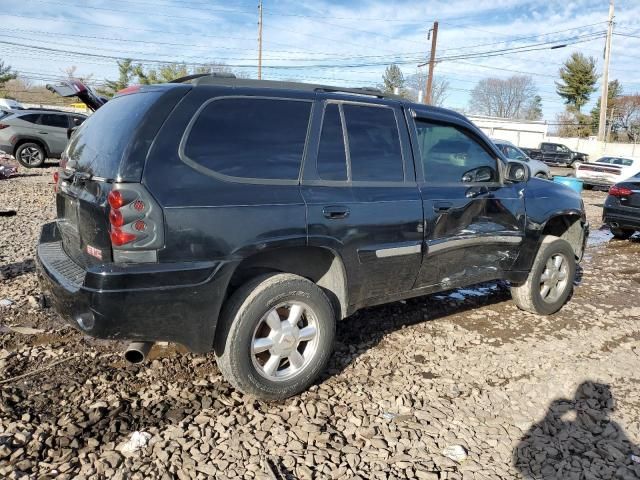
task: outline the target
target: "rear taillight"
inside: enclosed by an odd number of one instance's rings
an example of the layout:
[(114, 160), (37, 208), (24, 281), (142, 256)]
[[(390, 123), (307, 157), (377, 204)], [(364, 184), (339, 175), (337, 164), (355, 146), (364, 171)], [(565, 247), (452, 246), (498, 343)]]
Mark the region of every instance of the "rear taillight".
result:
[(0, 124), (0, 130), (4, 129), (9, 127), (9, 125), (4, 124)]
[(54, 191), (55, 192), (57, 193), (58, 189), (59, 173), (60, 172), (56, 171), (53, 173)]
[(107, 199), (109, 204), (112, 209), (119, 209), (125, 204), (123, 195), (120, 191), (112, 190), (108, 195)]
[(128, 262), (137, 261), (144, 262), (153, 261), (157, 258), (156, 253), (164, 244), (163, 214), (160, 208), (142, 185), (138, 184), (115, 184), (107, 196), (107, 202), (110, 208), (109, 212), (110, 236), (115, 262)]
[(111, 241), (114, 246), (122, 246), (136, 240), (137, 236), (134, 234), (120, 230), (122, 229), (112, 227), (110, 234)]
[(624, 197), (629, 196), (633, 194), (632, 190), (626, 187), (623, 187), (615, 185), (609, 189), (609, 195), (617, 197)]

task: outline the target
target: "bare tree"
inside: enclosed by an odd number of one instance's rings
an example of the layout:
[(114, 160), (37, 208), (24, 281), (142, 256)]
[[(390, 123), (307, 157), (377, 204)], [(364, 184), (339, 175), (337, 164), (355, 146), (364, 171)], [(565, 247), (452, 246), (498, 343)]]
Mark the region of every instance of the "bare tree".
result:
[(72, 65), (62, 70), (63, 74), (69, 79), (77, 79), (84, 83), (90, 82), (93, 78), (93, 74), (89, 74), (85, 76), (79, 75), (77, 72), (77, 65)]
[(516, 75), (506, 79), (494, 78), (488, 78), (481, 80), (471, 92), (470, 109), (472, 113), (505, 118), (524, 118), (527, 114), (531, 105), (535, 100), (537, 89), (531, 76)]
[[(406, 80), (406, 86), (408, 90), (408, 97), (414, 101), (418, 101), (420, 91), (424, 92), (426, 88), (427, 74), (428, 73), (419, 71), (414, 74), (407, 77)], [(448, 97), (450, 84), (449, 81), (443, 78), (435, 77), (432, 86), (432, 105), (441, 107)]]

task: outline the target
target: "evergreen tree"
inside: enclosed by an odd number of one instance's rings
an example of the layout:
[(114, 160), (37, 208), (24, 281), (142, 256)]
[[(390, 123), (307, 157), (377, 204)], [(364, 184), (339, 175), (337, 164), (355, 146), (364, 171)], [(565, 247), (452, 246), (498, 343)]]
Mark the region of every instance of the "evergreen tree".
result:
[(0, 89), (7, 81), (17, 78), (17, 73), (12, 70), (10, 65), (6, 65), (1, 59), (0, 61)]
[(383, 83), (382, 88), (385, 93), (393, 93), (397, 87), (401, 95), (404, 94), (405, 84), (405, 80), (403, 74), (401, 70), (396, 64), (392, 64), (385, 69), (385, 73), (383, 75)]
[(556, 91), (564, 100), (568, 107), (580, 112), (581, 108), (588, 102), (591, 95), (596, 89), (595, 85), (599, 77), (596, 71), (596, 60), (592, 57), (586, 57), (582, 53), (574, 52), (559, 70), (560, 82), (556, 82)]
[(542, 99), (539, 95), (535, 95), (530, 102), (526, 109), (524, 113), (524, 118), (527, 120), (541, 120), (543, 116), (542, 105)]
[(111, 97), (117, 92), (129, 86), (132, 80), (135, 76), (136, 67), (130, 58), (117, 62), (119, 73), (119, 78), (116, 80), (105, 80), (105, 88), (99, 90), (99, 93)]

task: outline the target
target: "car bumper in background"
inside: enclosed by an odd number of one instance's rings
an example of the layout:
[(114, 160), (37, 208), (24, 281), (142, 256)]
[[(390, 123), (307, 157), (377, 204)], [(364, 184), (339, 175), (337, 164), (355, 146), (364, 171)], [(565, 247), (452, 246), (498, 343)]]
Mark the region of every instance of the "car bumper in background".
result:
[(37, 268), (41, 286), (46, 297), (57, 312), (73, 327), (93, 337), (116, 340), (165, 341), (182, 344), (192, 351), (202, 353), (212, 350), (217, 318), (232, 270), (227, 262), (200, 262), (196, 263), (120, 265), (109, 263), (92, 266), (86, 269), (75, 263), (64, 251), (57, 225), (53, 222), (43, 226), (37, 250)]

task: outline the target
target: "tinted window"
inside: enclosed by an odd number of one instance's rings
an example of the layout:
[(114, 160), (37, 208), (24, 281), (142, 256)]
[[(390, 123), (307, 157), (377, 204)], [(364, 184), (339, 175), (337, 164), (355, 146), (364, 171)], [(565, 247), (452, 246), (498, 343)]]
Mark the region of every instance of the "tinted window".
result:
[(419, 120), (416, 120), (417, 134), (424, 170), (425, 180), (429, 182), (446, 183), (475, 182), (490, 182), (498, 180), (496, 160), (474, 139), (456, 127), (436, 124)]
[(346, 156), (345, 152), (344, 139), (339, 109), (338, 104), (328, 104), (325, 111), (317, 160), (317, 169), (319, 177), (325, 180), (347, 180)]
[(126, 147), (135, 135), (142, 118), (161, 94), (161, 92), (143, 92), (113, 98), (88, 118), (81, 126), (72, 137), (68, 147), (69, 159), (77, 162), (77, 168), (97, 176), (112, 178), (118, 173), (120, 163)]
[(351, 165), (352, 181), (403, 181), (404, 177), (401, 150), (398, 130), (394, 112), (388, 108), (360, 106), (358, 105), (344, 104), (343, 108), (347, 130)]
[(228, 176), (250, 178), (294, 180), (298, 178), (305, 144), (311, 107), (311, 102), (290, 100), (247, 98), (230, 98), (213, 101), (205, 107), (195, 122), (187, 140), (184, 153), (188, 158), (209, 169)]
[(66, 115), (54, 114), (42, 114), (40, 124), (47, 126), (63, 128), (69, 128), (68, 120)]
[(40, 114), (27, 114), (25, 115), (20, 115), (19, 118), (24, 121), (26, 121), (32, 123), (37, 123), (40, 117)]

